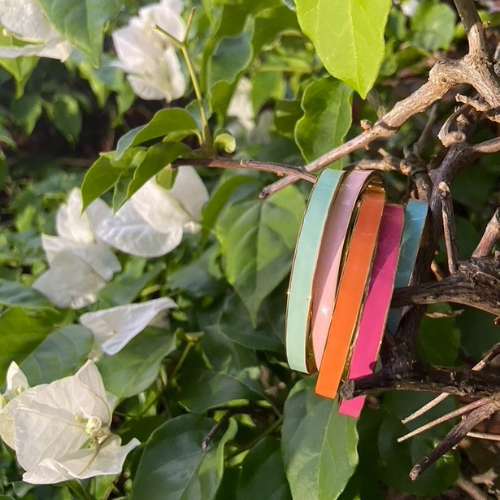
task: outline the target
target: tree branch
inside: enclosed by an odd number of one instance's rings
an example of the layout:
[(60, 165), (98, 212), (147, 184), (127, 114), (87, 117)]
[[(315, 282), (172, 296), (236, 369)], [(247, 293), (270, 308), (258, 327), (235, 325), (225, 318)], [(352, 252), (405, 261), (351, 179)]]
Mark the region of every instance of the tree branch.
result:
[(486, 257), (490, 255), (495, 245), (500, 238), (500, 208), (497, 208), (492, 218), (488, 224), (482, 237), (480, 242), (475, 250), (472, 255), (472, 258), (477, 258)]
[(449, 451), (456, 445), (478, 424), (491, 416), (498, 408), (498, 402), (490, 401), (473, 411), (450, 431), (447, 435), (431, 453), (415, 465), (410, 472), (410, 479), (415, 480), (436, 461), (442, 456)]
[(449, 276), (439, 282), (427, 282), (395, 290), (392, 301), (392, 307), (401, 307), (414, 304), (432, 304), (448, 302), (470, 306), (487, 312), (496, 316), (500, 316), (500, 264), (496, 259), (490, 258), (476, 259), (461, 263), (456, 273)]
[(340, 391), (340, 396), (344, 399), (350, 399), (360, 396), (392, 390), (440, 393), (446, 393), (457, 396), (466, 396), (476, 398), (490, 398), (500, 394), (500, 376), (492, 372), (437, 368), (427, 368), (416, 362), (412, 367), (404, 372), (397, 372), (389, 368), (385, 368), (379, 372), (354, 380), (349, 380), (344, 383)]
[(309, 173), (302, 168), (275, 163), (244, 159), (240, 160), (233, 160), (225, 158), (220, 158), (199, 159), (184, 159), (180, 158), (172, 162), (172, 167), (177, 167), (185, 165), (189, 165), (195, 167), (221, 168), (228, 169), (246, 169), (263, 171), (279, 175), (288, 175), (314, 183), (316, 180), (315, 176)]

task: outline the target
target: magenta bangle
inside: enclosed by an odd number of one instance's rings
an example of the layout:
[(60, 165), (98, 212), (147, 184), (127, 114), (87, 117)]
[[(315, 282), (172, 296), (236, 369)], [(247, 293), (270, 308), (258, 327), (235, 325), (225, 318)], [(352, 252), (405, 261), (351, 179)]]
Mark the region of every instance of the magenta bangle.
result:
[[(373, 264), (367, 298), (365, 303), (357, 336), (355, 340), (351, 358), (348, 379), (355, 379), (372, 373), (376, 363), (384, 331), (393, 290), (394, 279), (398, 260), (404, 218), (403, 207), (398, 205), (391, 205), (387, 204), (384, 209), (379, 232), (378, 242)], [(342, 401), (338, 413), (357, 418), (363, 406), (365, 397), (361, 396), (350, 400)]]

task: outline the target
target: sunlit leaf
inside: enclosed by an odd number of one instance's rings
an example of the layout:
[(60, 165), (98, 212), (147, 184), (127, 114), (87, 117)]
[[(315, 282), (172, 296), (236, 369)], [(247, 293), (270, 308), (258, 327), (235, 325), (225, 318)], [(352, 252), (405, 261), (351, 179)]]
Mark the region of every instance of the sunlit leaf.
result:
[(338, 414), (338, 402), (316, 396), (314, 392), (316, 377), (310, 377), (298, 382), (288, 397), (285, 406), (282, 433), (282, 450), (286, 473), (293, 497), (298, 499), (313, 498), (320, 500), (335, 500), (341, 494), (355, 470), (358, 462), (356, 420)]
[(299, 22), (305, 34), (310, 37), (321, 60), (330, 74), (346, 83), (360, 94), (364, 98), (374, 83), (384, 55), (384, 30), (390, 8), (392, 4), (391, 0), (372, 0), (368, 1), (350, 0), (296, 0), (297, 12)]
[(310, 162), (341, 144), (351, 125), (351, 114), (352, 90), (342, 82), (329, 78), (311, 82), (304, 92), (301, 105), (305, 115), (297, 123), (295, 129), (295, 139), (306, 162)]
[(162, 137), (165, 140), (173, 141), (180, 140), (189, 135), (198, 134), (197, 124), (190, 114), (183, 109), (177, 108), (159, 110), (148, 124), (135, 128), (120, 138), (118, 142), (115, 154), (115, 160), (119, 160), (127, 149), (145, 142)]
[(257, 314), (262, 300), (289, 274), (292, 255), (305, 205), (303, 197), (296, 188), (292, 187), (279, 192), (263, 201), (255, 200), (235, 203), (228, 207), (218, 221), (217, 232), (223, 254), (225, 273), (227, 278), (243, 301), (250, 314), (252, 324), (256, 323)]

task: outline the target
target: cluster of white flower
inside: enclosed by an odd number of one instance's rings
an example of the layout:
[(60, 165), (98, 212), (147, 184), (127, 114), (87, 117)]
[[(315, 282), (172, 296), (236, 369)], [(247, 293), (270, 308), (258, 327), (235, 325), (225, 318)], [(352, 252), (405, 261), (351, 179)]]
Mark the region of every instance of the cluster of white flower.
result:
[[(148, 257), (164, 255), (180, 244), (184, 232), (198, 231), (202, 208), (209, 197), (206, 188), (193, 167), (180, 167), (172, 189), (166, 190), (151, 179), (131, 197), (114, 216), (105, 202), (97, 198), (82, 214), (83, 205), (80, 189), (73, 189), (56, 214), (56, 236), (42, 235), (42, 243), (50, 268), (32, 285), (57, 306), (78, 309), (97, 301), (98, 293), (121, 267), (111, 247), (133, 255)], [(94, 364), (89, 361), (75, 375), (49, 384), (29, 388), (27, 379), (15, 363), (11, 364), (7, 376), (7, 391), (0, 398), (0, 438), (15, 450), (19, 464), (26, 470), (23, 480), (35, 484), (55, 483), (69, 479), (119, 473), (128, 452), (139, 444), (136, 439), (122, 447), (118, 436), (112, 435), (109, 429), (114, 401), (105, 393), (101, 378)], [(80, 316), (79, 321), (93, 332), (95, 341), (91, 357), (116, 354), (133, 338), (166, 311), (178, 307), (172, 299), (165, 297), (141, 303), (131, 304), (86, 313)]]
[(116, 401), (114, 397), (106, 393), (98, 370), (92, 362), (88, 361), (75, 375), (47, 384), (40, 385), (30, 388), (25, 375), (14, 362), (10, 365), (7, 375), (7, 390), (0, 398), (0, 436), (5, 443), (16, 451), (18, 462), (25, 471), (22, 480), (35, 484), (50, 484), (72, 479), (82, 479), (100, 475), (113, 475), (121, 472), (125, 458), (130, 451), (140, 444), (134, 437), (126, 446), (121, 446), (121, 438), (111, 433), (110, 427), (113, 410)]
[(185, 24), (180, 15), (184, 4), (178, 0), (163, 0), (159, 3), (139, 9), (139, 16), (131, 19), (128, 25), (114, 32), (112, 36), (119, 61), (118, 67), (129, 73), (127, 78), (135, 94), (144, 99), (151, 100), (165, 99), (169, 102), (180, 97), (184, 94), (186, 83), (175, 48), (169, 40), (156, 29), (156, 25), (180, 41), (183, 37), (185, 32)]

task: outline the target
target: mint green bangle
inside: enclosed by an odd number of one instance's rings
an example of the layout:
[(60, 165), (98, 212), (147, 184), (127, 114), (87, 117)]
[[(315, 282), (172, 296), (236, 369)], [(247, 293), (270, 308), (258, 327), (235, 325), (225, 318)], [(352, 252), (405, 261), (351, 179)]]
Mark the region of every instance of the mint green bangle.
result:
[[(394, 285), (394, 289), (405, 287), (409, 284), (419, 249), (423, 230), (425, 224), (428, 208), (428, 203), (414, 200), (410, 200), (405, 209), (405, 218), (400, 252)], [(397, 309), (391, 309), (389, 312), (386, 328), (392, 335), (396, 334), (402, 314), (402, 308)]]
[(330, 207), (340, 186), (340, 182), (344, 174), (342, 171), (326, 169), (319, 176), (312, 190), (303, 219), (295, 252), (291, 275), (286, 316), (286, 346), (288, 361), (290, 368), (303, 372), (308, 373), (308, 361), (307, 346), (309, 342), (309, 334), (313, 281), (321, 241)]

